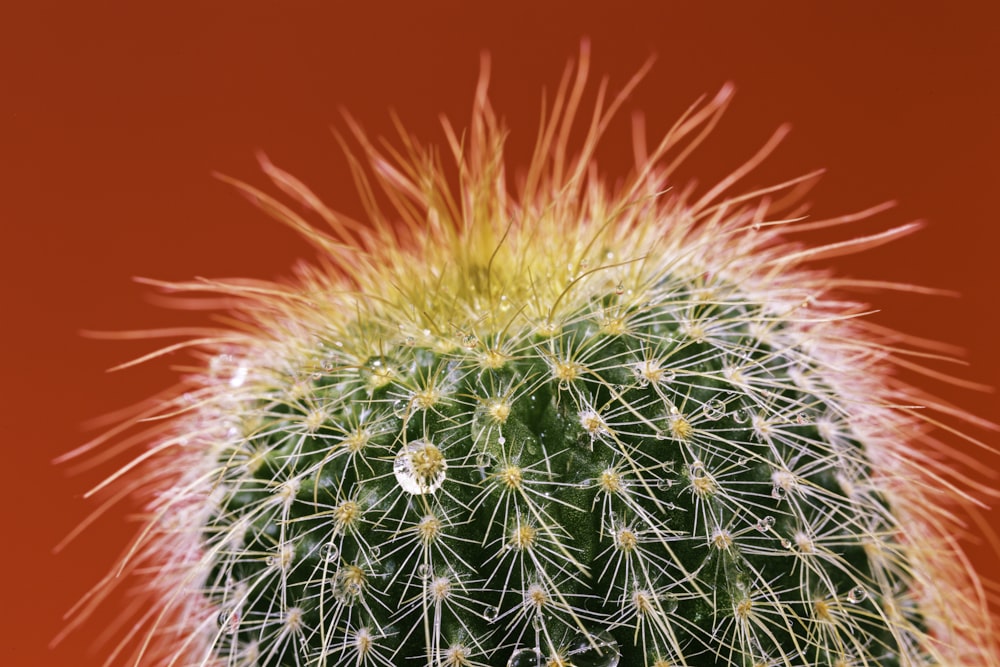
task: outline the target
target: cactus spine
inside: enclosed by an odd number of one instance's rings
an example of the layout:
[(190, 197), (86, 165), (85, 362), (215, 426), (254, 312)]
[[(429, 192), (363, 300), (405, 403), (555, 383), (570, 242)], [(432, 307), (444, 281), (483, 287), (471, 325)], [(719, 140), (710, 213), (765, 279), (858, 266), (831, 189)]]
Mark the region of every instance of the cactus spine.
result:
[[(501, 129), (480, 86), (469, 133), (446, 132), (460, 181), (456, 190), (434, 154), (404, 135), (404, 156), (384, 154), (355, 131), (373, 170), (358, 173), (371, 224), (357, 225), (323, 206), (303, 184), (267, 162), (263, 166), (278, 188), (324, 220), (322, 231), (279, 200), (247, 185), (235, 184), (275, 217), (308, 236), (330, 263), (304, 272), (295, 286), (242, 283), (212, 288), (240, 301), (243, 326), (198, 343), (207, 363), (163, 413), (180, 413), (160, 427), (153, 453), (151, 515), (128, 567), (154, 571), (156, 607), (144, 621), (154, 639), (140, 646), (143, 661), (187, 665), (256, 665), (650, 667), (721, 665), (995, 665), (988, 615), (924, 485), (929, 479), (915, 392), (888, 379), (898, 341), (857, 318), (864, 308), (837, 295), (840, 283), (805, 262), (904, 235), (911, 226), (827, 248), (803, 249), (785, 239), (797, 229), (797, 212), (778, 202), (802, 180), (733, 195), (735, 182), (771, 149), (771, 143), (730, 178), (702, 195), (669, 187), (668, 175), (720, 116), (731, 91), (690, 109), (624, 184), (612, 189), (593, 170), (593, 152), (605, 124), (638, 79), (595, 115), (578, 152), (568, 142), (586, 77), (585, 57), (574, 79), (567, 78), (541, 131), (530, 168), (513, 194), (504, 169)], [(377, 205), (373, 177), (393, 212)]]

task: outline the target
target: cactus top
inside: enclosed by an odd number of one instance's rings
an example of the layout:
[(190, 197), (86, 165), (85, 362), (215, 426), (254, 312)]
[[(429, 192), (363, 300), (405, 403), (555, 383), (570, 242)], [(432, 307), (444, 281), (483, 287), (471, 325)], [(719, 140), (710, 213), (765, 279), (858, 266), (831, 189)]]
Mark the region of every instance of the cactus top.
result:
[(599, 136), (636, 81), (591, 117), (581, 146), (569, 144), (586, 77), (585, 57), (575, 78), (565, 79), (539, 134), (533, 162), (512, 188), (503, 160), (503, 132), (479, 86), (470, 131), (445, 130), (458, 175), (443, 168), (439, 156), (404, 135), (402, 154), (385, 154), (356, 132), (372, 171), (357, 173), (370, 220), (359, 225), (324, 207), (302, 183), (267, 162), (263, 167), (279, 188), (323, 220), (322, 231), (280, 200), (242, 183), (237, 185), (276, 218), (305, 234), (327, 259), (290, 286), (246, 282), (213, 288), (238, 299), (243, 324), (204, 343), (205, 370), (192, 376), (150, 454), (157, 491), (132, 566), (155, 572), (156, 610), (146, 620), (154, 640), (141, 644), (143, 660), (183, 665), (602, 667), (997, 664), (986, 613), (929, 494), (914, 391), (888, 379), (898, 341), (859, 319), (865, 308), (838, 295), (849, 284), (807, 267), (806, 262), (893, 239), (913, 226), (821, 248), (805, 249), (787, 239), (799, 228), (851, 220), (804, 221), (790, 192), (807, 178), (734, 195), (739, 180), (770, 152), (781, 133), (722, 183), (704, 192), (670, 187), (671, 172), (719, 118), (732, 91), (692, 107), (651, 151), (641, 146), (634, 174), (613, 189), (598, 174), (592, 158)]

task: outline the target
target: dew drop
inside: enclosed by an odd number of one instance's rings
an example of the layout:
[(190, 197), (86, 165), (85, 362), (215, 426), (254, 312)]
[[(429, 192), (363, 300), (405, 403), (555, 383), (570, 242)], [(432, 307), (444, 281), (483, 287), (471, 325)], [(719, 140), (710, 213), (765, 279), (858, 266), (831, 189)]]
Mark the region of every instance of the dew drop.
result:
[(405, 491), (413, 495), (421, 495), (434, 492), (442, 486), (446, 478), (447, 461), (438, 448), (426, 440), (420, 439), (407, 445), (396, 455), (393, 468), (396, 479), (400, 487)]
[(506, 439), (503, 435), (499, 435), (497, 439), (498, 444), (503, 445), (506, 443)]
[(565, 391), (569, 389), (570, 385), (569, 381), (567, 380), (561, 380), (558, 384), (558, 388), (563, 391)]
[(577, 634), (568, 644), (565, 653), (569, 663), (575, 667), (617, 667), (621, 656), (620, 648), (616, 640), (606, 631), (602, 631)]
[(331, 541), (322, 545), (320, 549), (320, 555), (326, 562), (333, 562), (339, 559), (339, 549), (337, 545)]
[(521, 648), (515, 650), (512, 654), (507, 663), (507, 667), (545, 667), (545, 661), (540, 649), (536, 648)]
[(425, 580), (429, 580), (433, 574), (433, 569), (428, 563), (423, 563), (417, 567), (417, 574), (420, 579)]
[(666, 478), (661, 478), (657, 483), (657, 489), (664, 491), (669, 490), (673, 485), (673, 480)]
[(665, 431), (661, 429), (657, 429), (654, 433), (655, 439), (660, 440), (666, 440), (670, 438), (669, 434)]
[(711, 421), (714, 421), (720, 418), (724, 413), (724, 404), (719, 399), (712, 399), (705, 404), (703, 410), (703, 414), (705, 418)]
[(499, 608), (490, 606), (486, 608), (483, 612), (483, 617), (486, 621), (491, 623), (495, 622), (499, 615)]
[(773, 499), (780, 500), (784, 499), (787, 495), (787, 489), (783, 486), (779, 484), (775, 484), (772, 488), (771, 495)]
[(669, 614), (675, 612), (679, 605), (679, 601), (676, 595), (672, 594), (665, 594), (660, 599), (660, 605), (664, 612)]
[(732, 418), (735, 422), (740, 423), (746, 423), (749, 419), (750, 415), (749, 411), (745, 408), (740, 408), (732, 412)]
[(544, 627), (544, 621), (540, 615), (536, 615), (532, 620), (532, 625), (533, 629), (537, 632), (541, 632)]
[(672, 370), (664, 370), (660, 380), (663, 383), (668, 383), (674, 381), (676, 377), (676, 373)]
[(847, 596), (847, 601), (853, 604), (857, 604), (864, 601), (868, 596), (867, 590), (861, 586), (856, 586), (850, 590)]
[(377, 559), (382, 551), (378, 545), (372, 545), (369, 550), (369, 556), (373, 559)]
[(619, 282), (616, 286), (615, 290), (615, 294), (619, 296), (623, 294), (625, 290), (623, 282)]
[(760, 519), (756, 522), (755, 526), (758, 531), (766, 533), (774, 526), (775, 522), (775, 518), (769, 515)]
[(752, 223), (752, 230), (756, 232), (760, 230), (762, 225), (759, 221)]
[(495, 464), (495, 457), (491, 454), (487, 452), (481, 452), (477, 454), (475, 462), (477, 468), (484, 472)]
[(782, 538), (780, 542), (782, 547), (787, 550), (791, 550), (793, 546), (791, 542), (791, 541), (788, 540), (784, 538)]
[(217, 623), (222, 630), (229, 633), (233, 633), (237, 632), (239, 625), (239, 612), (233, 609), (223, 608), (217, 616)]

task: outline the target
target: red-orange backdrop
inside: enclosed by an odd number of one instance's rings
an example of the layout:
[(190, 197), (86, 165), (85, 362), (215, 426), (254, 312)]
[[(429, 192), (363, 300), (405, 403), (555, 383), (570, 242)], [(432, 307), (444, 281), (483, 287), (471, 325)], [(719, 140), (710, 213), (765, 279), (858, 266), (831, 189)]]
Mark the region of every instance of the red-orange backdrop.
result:
[[(584, 35), (592, 40), (595, 72), (621, 84), (653, 53), (658, 62), (630, 103), (605, 155), (610, 172), (628, 167), (627, 113), (642, 108), (651, 130), (663, 129), (696, 97), (733, 80), (738, 95), (713, 141), (686, 172), (712, 179), (745, 158), (783, 121), (794, 131), (754, 181), (761, 184), (824, 166), (830, 171), (813, 194), (818, 214), (856, 210), (893, 198), (900, 206), (865, 228), (872, 230), (918, 218), (930, 223), (923, 232), (886, 248), (836, 262), (843, 274), (935, 285), (962, 292), (956, 299), (874, 294), (883, 323), (966, 347), (971, 379), (998, 385), (1000, 362), (996, 331), (1000, 101), (995, 3), (845, 2), (458, 2), (33, 2), (5, 8), (0, 31), (0, 201), (3, 308), (3, 570), (2, 664), (86, 667), (102, 663), (87, 647), (101, 627), (112, 624), (116, 609), (103, 609), (97, 623), (50, 652), (46, 644), (62, 625), (61, 615), (107, 568), (131, 535), (124, 508), (111, 513), (56, 557), (50, 549), (91, 510), (80, 495), (108, 469), (73, 476), (49, 465), (52, 458), (89, 438), (83, 422), (150, 394), (169, 383), (171, 359), (111, 375), (103, 370), (152, 348), (149, 342), (109, 343), (80, 337), (80, 329), (121, 330), (198, 321), (197, 316), (158, 309), (131, 277), (285, 277), (296, 258), (312, 256), (302, 243), (212, 177), (213, 170), (263, 184), (253, 154), (260, 149), (340, 208), (357, 211), (348, 172), (329, 130), (344, 106), (375, 135), (392, 132), (387, 108), (395, 108), (416, 135), (439, 142), (438, 114), (444, 112), (460, 124), (466, 118), (482, 49), (493, 53), (492, 98), (509, 123), (514, 156), (524, 158), (533, 136), (542, 85), (552, 87)], [(994, 420), (999, 403), (993, 396), (942, 387), (948, 398)], [(996, 554), (977, 545), (975, 563), (987, 575), (996, 569)], [(995, 468), (997, 457), (977, 454), (983, 468)]]

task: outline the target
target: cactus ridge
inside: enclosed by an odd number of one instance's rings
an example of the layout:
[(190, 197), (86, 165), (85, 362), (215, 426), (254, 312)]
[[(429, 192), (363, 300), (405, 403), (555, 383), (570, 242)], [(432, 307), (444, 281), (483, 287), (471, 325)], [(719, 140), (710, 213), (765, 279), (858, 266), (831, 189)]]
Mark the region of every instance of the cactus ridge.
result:
[(813, 250), (787, 240), (799, 229), (847, 223), (874, 212), (803, 224), (797, 192), (813, 175), (735, 195), (733, 185), (772, 150), (782, 131), (732, 175), (704, 194), (667, 188), (670, 174), (713, 126), (730, 99), (730, 88), (688, 110), (653, 151), (638, 147), (636, 173), (612, 189), (592, 167), (598, 139), (643, 72), (593, 115), (578, 153), (568, 145), (588, 70), (585, 49), (575, 76), (567, 75), (543, 124), (532, 164), (512, 194), (503, 165), (503, 132), (480, 86), (468, 135), (444, 127), (459, 172), (456, 189), (437, 155), (403, 133), (401, 153), (377, 148), (347, 119), (372, 168), (355, 172), (371, 224), (363, 226), (324, 206), (303, 184), (265, 160), (264, 169), (280, 190), (323, 220), (322, 229), (279, 200), (247, 184), (233, 183), (270, 214), (305, 235), (326, 258), (290, 285), (238, 282), (163, 286), (172, 291), (218, 292), (237, 302), (238, 326), (191, 342), (205, 362), (168, 405), (148, 403), (136, 423), (158, 416), (155, 447), (142, 457), (151, 519), (122, 570), (150, 573), (157, 604), (137, 626), (139, 660), (158, 664), (395, 667), (603, 667), (996, 665), (989, 618), (931, 486), (963, 503), (958, 477), (917, 447), (930, 424), (915, 404), (963, 417), (890, 377), (906, 341), (863, 320), (867, 308), (839, 294), (853, 284), (809, 267), (808, 262), (887, 241), (913, 230), (913, 225)]

